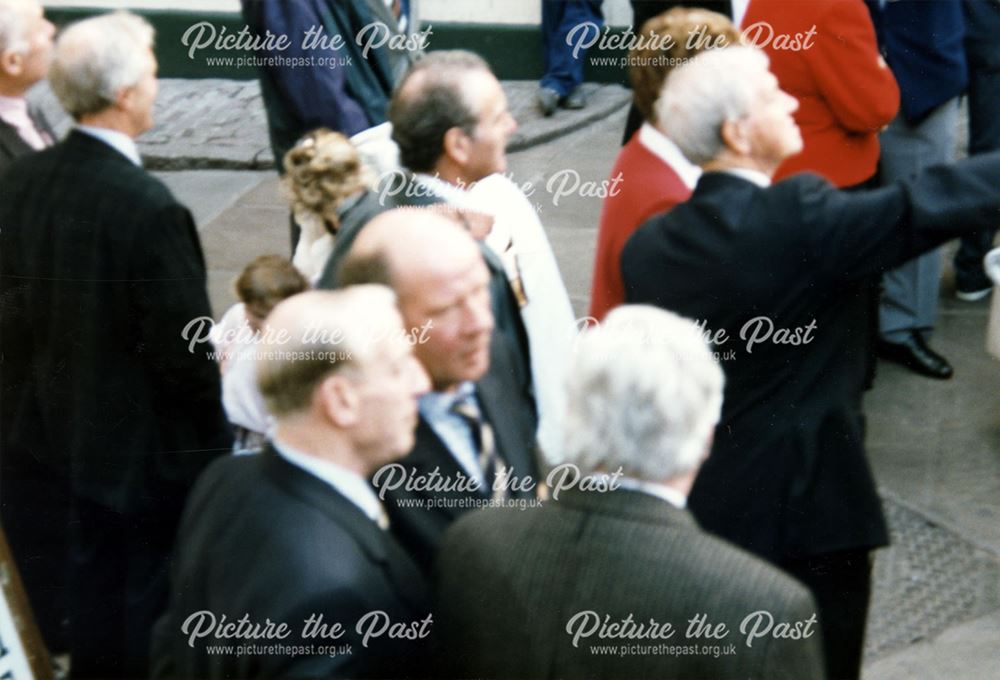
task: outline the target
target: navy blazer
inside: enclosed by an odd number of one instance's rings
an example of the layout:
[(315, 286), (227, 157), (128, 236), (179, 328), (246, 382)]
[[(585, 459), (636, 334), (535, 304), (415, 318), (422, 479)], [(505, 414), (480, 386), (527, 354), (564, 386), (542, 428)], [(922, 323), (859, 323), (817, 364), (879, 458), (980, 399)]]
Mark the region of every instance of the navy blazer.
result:
[(726, 376), (723, 411), (711, 454), (696, 479), (688, 504), (704, 528), (774, 561), (884, 545), (888, 539), (880, 502), (864, 450), (861, 399), (864, 383), (866, 328), (860, 321), (866, 300), (858, 284), (958, 235), (991, 226), (1000, 207), (1000, 151), (931, 169), (913, 180), (866, 192), (840, 192), (816, 175), (801, 174), (765, 189), (737, 176), (715, 171), (703, 175), (689, 201), (645, 223), (626, 244), (621, 262), (627, 302), (656, 305), (701, 322), (714, 341)]
[(901, 93), (901, 113), (910, 124), (917, 124), (937, 107), (962, 93), (968, 84), (968, 73), (964, 45), (965, 21), (960, 0), (893, 0), (881, 8), (879, 0), (866, 0), (876, 30), (879, 46), (899, 85)]

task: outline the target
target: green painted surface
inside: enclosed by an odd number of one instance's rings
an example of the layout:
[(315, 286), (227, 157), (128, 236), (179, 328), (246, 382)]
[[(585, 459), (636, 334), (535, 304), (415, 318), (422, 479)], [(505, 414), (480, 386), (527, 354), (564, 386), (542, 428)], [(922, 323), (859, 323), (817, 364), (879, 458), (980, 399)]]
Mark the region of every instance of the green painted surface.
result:
[[(252, 79), (257, 75), (253, 65), (240, 64), (239, 60), (251, 56), (253, 52), (237, 50), (226, 51), (208, 47), (197, 50), (193, 57), (188, 52), (199, 31), (197, 26), (205, 22), (203, 38), (208, 38), (215, 32), (216, 39), (237, 34), (245, 25), (239, 14), (219, 12), (189, 12), (170, 10), (137, 11), (153, 24), (157, 32), (156, 47), (160, 78), (207, 78)], [(488, 60), (499, 78), (506, 80), (532, 80), (540, 77), (543, 66), (539, 26), (516, 25), (433, 23), (428, 43), (432, 50), (461, 48), (474, 50)], [(88, 16), (108, 11), (104, 9), (72, 8), (51, 8), (46, 10), (47, 15), (58, 27)], [(626, 71), (618, 66), (594, 66), (592, 62), (587, 66), (587, 80), (593, 82), (626, 83)], [(592, 50), (588, 58), (623, 57), (624, 52)], [(188, 46), (182, 41), (188, 32)]]

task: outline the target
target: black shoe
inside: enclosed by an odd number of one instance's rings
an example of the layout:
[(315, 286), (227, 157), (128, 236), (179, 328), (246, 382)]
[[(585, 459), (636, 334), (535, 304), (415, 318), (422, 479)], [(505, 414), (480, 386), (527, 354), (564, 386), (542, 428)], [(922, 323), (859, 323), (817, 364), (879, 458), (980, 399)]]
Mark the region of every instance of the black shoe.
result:
[(912, 330), (904, 342), (899, 343), (878, 340), (876, 352), (880, 358), (898, 363), (922, 375), (937, 379), (948, 379), (952, 377), (954, 371), (946, 359), (929, 348), (919, 333)]

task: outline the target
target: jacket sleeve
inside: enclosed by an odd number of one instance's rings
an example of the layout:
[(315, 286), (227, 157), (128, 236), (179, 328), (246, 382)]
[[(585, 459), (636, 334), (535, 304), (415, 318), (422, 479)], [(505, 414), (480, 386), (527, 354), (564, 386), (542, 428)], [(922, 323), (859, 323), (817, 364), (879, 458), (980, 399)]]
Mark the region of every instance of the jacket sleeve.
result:
[[(360, 64), (347, 64), (347, 50), (323, 49), (320, 41), (304, 50), (304, 42), (309, 31), (313, 30), (310, 40), (319, 32), (317, 40), (325, 39), (329, 41), (335, 38), (326, 28), (334, 22), (333, 15), (321, 16), (322, 9), (315, 0), (298, 0), (294, 2), (274, 2), (266, 0), (244, 0), (244, 13), (261, 33), (269, 31), (276, 36), (287, 36), (288, 48), (281, 51), (272, 50), (264, 53), (268, 59), (282, 60), (263, 66), (283, 96), (285, 104), (299, 121), (304, 131), (326, 126), (349, 137), (369, 127), (366, 114), (348, 90), (347, 74), (348, 68), (361, 68)], [(350, 43), (355, 37), (346, 33), (338, 37)], [(330, 59), (326, 66), (315, 62), (319, 59)]]
[(859, 133), (878, 131), (896, 117), (900, 104), (900, 92), (894, 76), (878, 51), (875, 31), (868, 11), (861, 0), (839, 0), (829, 3), (829, 8), (823, 17), (821, 33), (817, 36), (813, 48), (803, 51), (810, 71), (819, 90), (839, 124), (847, 130)]
[(970, 158), (952, 165), (935, 166), (909, 180), (871, 191), (857, 192), (838, 191), (813, 176), (798, 181), (799, 204), (807, 228), (804, 233), (812, 259), (830, 279), (851, 280), (889, 270), (957, 236), (991, 227), (1000, 215), (1000, 190), (995, 179), (1000, 175), (1000, 150)]

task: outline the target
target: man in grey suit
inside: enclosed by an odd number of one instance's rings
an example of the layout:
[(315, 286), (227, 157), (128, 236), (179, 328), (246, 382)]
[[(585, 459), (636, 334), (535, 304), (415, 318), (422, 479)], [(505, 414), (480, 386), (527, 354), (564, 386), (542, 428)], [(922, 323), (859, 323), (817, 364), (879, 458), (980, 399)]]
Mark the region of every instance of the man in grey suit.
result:
[(672, 313), (644, 306), (626, 306), (611, 312), (603, 326), (589, 330), (580, 338), (571, 362), (564, 454), (579, 474), (602, 480), (561, 491), (553, 484), (553, 501), (535, 511), (510, 508), (473, 513), (458, 521), (446, 534), (439, 558), (439, 601), (435, 610), (445, 672), (464, 677), (754, 677), (819, 678), (824, 676), (815, 605), (807, 590), (793, 579), (751, 555), (702, 531), (685, 509), (686, 497), (707, 454), (721, 409), (723, 374), (694, 325)]

